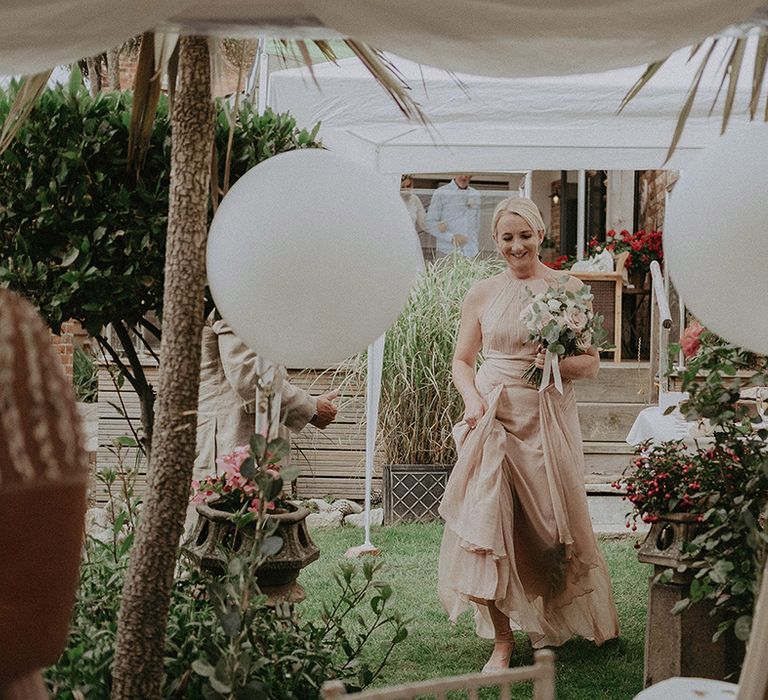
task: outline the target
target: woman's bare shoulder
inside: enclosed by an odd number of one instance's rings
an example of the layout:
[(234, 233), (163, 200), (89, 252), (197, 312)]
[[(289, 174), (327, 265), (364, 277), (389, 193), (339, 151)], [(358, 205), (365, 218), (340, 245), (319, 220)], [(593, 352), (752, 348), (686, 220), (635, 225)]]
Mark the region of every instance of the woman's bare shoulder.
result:
[(481, 279), (473, 283), (466, 295), (463, 304), (468, 305), (482, 307), (499, 291), (504, 282), (504, 273)]

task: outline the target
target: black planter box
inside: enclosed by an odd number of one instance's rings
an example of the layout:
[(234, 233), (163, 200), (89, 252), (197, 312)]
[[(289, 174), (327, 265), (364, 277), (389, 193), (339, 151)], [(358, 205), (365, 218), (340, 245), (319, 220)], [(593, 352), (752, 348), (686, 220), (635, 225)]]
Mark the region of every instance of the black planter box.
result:
[(384, 465), (384, 524), (393, 524), (405, 522), (427, 522), (439, 519), (438, 510), (452, 466), (442, 465)]

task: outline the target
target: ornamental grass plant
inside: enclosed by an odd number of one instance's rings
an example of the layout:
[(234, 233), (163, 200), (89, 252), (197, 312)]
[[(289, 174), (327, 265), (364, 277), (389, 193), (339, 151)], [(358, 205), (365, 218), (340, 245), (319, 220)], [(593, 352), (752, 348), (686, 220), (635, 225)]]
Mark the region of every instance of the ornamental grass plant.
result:
[[(457, 458), (451, 434), (453, 424), (460, 419), (463, 409), (462, 400), (451, 379), (451, 365), (460, 319), (462, 300), (473, 283), (502, 271), (502, 263), (496, 259), (468, 258), (456, 254), (427, 265), (399, 318), (386, 334), (384, 353), (379, 420), (379, 441), (384, 462), (392, 464), (453, 464)], [(354, 372), (362, 379), (365, 373), (365, 355), (357, 357)]]

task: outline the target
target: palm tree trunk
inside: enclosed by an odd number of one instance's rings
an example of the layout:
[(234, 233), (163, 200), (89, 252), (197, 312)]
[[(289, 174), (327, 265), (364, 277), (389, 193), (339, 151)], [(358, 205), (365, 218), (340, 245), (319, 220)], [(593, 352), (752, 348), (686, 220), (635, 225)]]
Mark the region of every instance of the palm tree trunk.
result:
[(108, 83), (109, 90), (114, 91), (118, 91), (121, 89), (120, 80), (120, 46), (107, 51)]
[(172, 162), (166, 256), (161, 364), (148, 491), (131, 557), (120, 606), (112, 699), (150, 700), (160, 698), (165, 638), (169, 600), (187, 503), (194, 456), (205, 273), (205, 251), (213, 133), (213, 121), (208, 44), (205, 37), (181, 37), (179, 83), (172, 118)]

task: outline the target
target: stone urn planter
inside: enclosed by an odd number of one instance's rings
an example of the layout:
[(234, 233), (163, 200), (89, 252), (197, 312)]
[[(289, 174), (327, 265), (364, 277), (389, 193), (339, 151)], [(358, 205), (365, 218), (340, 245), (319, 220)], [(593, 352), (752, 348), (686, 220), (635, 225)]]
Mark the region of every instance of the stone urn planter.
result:
[[(723, 680), (738, 668), (744, 653), (744, 645), (731, 634), (722, 635), (717, 642), (711, 642), (719, 621), (712, 614), (712, 604), (708, 602), (697, 603), (674, 615), (670, 612), (674, 606), (689, 595), (689, 588), (694, 572), (689, 569), (678, 571), (678, 567), (685, 562), (682, 552), (683, 543), (694, 538), (699, 527), (696, 514), (686, 513), (671, 513), (658, 516), (637, 553), (638, 561), (653, 564), (655, 570), (649, 579), (649, 595), (645, 639), (644, 666), (644, 688), (669, 678), (679, 676), (709, 678)], [(655, 576), (666, 570), (673, 570), (672, 578), (664, 583), (654, 581)]]
[[(261, 589), (273, 603), (278, 601), (299, 602), (305, 598), (304, 589), (296, 582), (301, 569), (319, 558), (320, 551), (311, 538), (305, 522), (310, 511), (302, 507), (293, 507), (289, 512), (269, 514), (268, 519), (279, 524), (274, 534), (284, 540), (280, 552), (269, 557), (257, 570), (257, 581)], [(253, 544), (256, 522), (239, 529), (234, 525), (233, 514), (214, 508), (207, 504), (198, 504), (197, 508), (198, 518), (191, 535), (182, 548), (184, 553), (200, 570), (220, 575), (225, 572), (226, 560), (221, 551), (222, 545), (232, 551), (246, 553)]]

